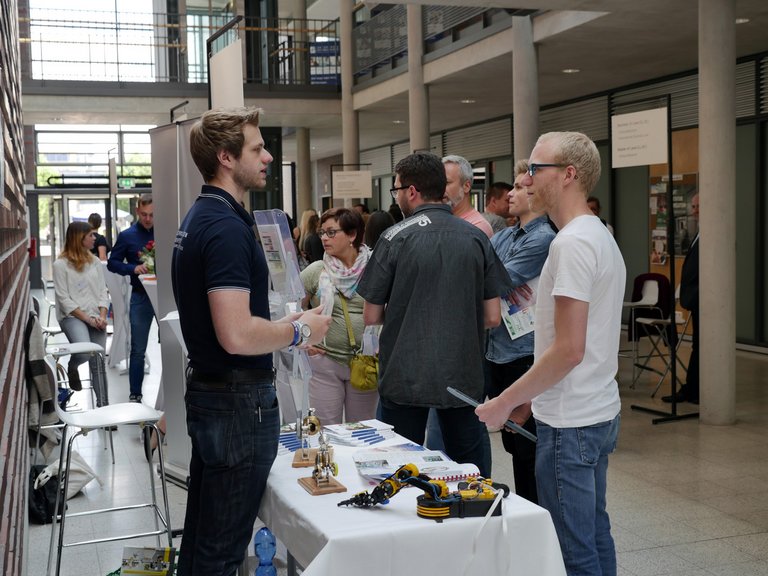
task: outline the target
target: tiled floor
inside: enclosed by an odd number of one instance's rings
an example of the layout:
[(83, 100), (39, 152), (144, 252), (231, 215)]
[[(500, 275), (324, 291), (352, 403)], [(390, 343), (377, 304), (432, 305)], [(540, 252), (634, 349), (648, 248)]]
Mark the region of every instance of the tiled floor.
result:
[[(644, 375), (634, 390), (625, 383), (632, 378), (629, 360), (621, 360), (622, 424), (618, 451), (612, 456), (609, 472), (609, 505), (618, 552), (619, 575), (626, 576), (675, 575), (768, 576), (768, 390), (768, 356), (739, 352), (737, 356), (737, 423), (732, 426), (707, 426), (694, 419), (656, 425), (651, 424), (652, 416), (631, 410), (631, 403), (664, 409), (666, 405), (649, 397), (656, 379)], [(115, 434), (116, 465), (112, 465), (102, 437), (94, 433), (78, 441), (77, 449), (100, 475), (104, 486), (92, 481), (81, 494), (69, 501), (72, 512), (103, 503), (135, 502), (147, 497), (149, 482), (138, 430), (122, 426)], [(76, 576), (102, 576), (118, 568), (124, 542), (65, 549), (62, 574)], [(69, 522), (66, 531), (73, 536), (100, 535), (108, 531), (137, 529), (148, 524), (146, 512), (124, 512), (114, 520), (99, 517)], [(51, 526), (31, 526), (29, 530), (27, 573), (31, 576), (44, 575)], [(156, 332), (150, 337), (151, 371), (145, 381), (145, 402), (154, 398), (159, 383), (160, 363)], [(495, 480), (511, 483), (511, 460), (502, 450), (498, 434), (493, 435)], [(169, 483), (173, 527), (182, 527), (186, 492)], [(111, 402), (127, 400), (127, 376), (109, 369)], [(680, 413), (693, 409), (690, 404), (681, 404)]]

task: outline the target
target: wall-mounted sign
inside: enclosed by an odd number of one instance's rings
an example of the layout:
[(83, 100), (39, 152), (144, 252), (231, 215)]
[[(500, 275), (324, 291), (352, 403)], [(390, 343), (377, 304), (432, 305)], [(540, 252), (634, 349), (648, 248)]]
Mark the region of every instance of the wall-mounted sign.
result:
[(333, 197), (337, 199), (346, 198), (372, 198), (372, 175), (371, 171), (334, 171), (332, 174), (332, 191)]
[(637, 166), (645, 166), (655, 164), (666, 164), (668, 160), (668, 153), (667, 136), (668, 132), (667, 119), (667, 107), (644, 111), (612, 116), (612, 168), (619, 168)]
[(227, 46), (212, 56), (209, 63), (211, 75), (210, 74), (212, 108), (235, 108), (244, 106), (242, 56), (241, 40), (237, 39)]

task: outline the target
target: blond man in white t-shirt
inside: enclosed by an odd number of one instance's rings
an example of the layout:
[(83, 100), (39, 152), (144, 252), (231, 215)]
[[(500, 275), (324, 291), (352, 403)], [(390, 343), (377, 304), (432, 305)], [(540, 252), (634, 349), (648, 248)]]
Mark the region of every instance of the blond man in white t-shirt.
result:
[(565, 132), (542, 134), (530, 156), (528, 176), (522, 185), (528, 187), (531, 210), (546, 212), (559, 230), (541, 274), (536, 305), (535, 362), (529, 371), (497, 397), (476, 408), (479, 418), (491, 426), (502, 426), (508, 417), (521, 424), (532, 411), (537, 423), (536, 478), (539, 503), (550, 511), (559, 539), (568, 576), (615, 576), (616, 568), (615, 552), (605, 500), (608, 456), (615, 448), (619, 424), (620, 400), (615, 379), (626, 274), (624, 262), (612, 235), (588, 207), (586, 199), (600, 177), (600, 158), (594, 143), (581, 133)]

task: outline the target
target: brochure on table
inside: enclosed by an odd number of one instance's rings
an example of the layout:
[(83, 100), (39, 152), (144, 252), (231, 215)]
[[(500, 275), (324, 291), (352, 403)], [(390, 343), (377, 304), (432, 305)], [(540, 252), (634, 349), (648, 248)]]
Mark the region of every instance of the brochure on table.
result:
[(458, 463), (454, 461), (441, 451), (429, 450), (422, 446), (409, 442), (394, 445), (361, 449), (353, 454), (353, 460), (358, 471), (361, 475), (373, 481), (378, 482), (393, 474), (396, 470), (405, 464), (413, 464), (418, 468), (419, 472), (437, 480), (456, 481), (464, 479), (468, 476), (474, 476), (479, 475), (479, 470), (476, 465), (469, 463)]

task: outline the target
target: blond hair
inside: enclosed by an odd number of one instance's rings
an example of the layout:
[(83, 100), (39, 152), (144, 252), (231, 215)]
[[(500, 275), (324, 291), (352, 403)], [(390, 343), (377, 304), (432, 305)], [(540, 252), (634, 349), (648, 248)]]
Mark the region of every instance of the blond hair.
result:
[[(302, 214), (300, 221), (300, 235), (298, 241), (299, 250), (304, 250), (304, 243), (308, 235), (315, 233), (319, 224), (319, 217), (317, 213), (314, 209), (307, 209)], [(310, 220), (313, 215), (318, 217), (313, 228), (310, 227)]]
[(527, 159), (521, 159), (516, 162), (514, 168), (514, 172), (515, 178), (524, 173), (528, 172), (529, 168), (529, 163)]
[(541, 135), (536, 144), (552, 141), (556, 142), (553, 163), (572, 165), (576, 170), (577, 177), (581, 182), (581, 188), (585, 198), (592, 192), (601, 175), (601, 163), (599, 153), (593, 141), (584, 134), (579, 132), (552, 132)]

